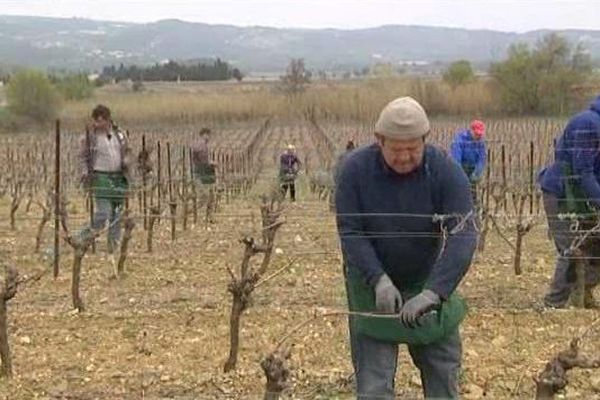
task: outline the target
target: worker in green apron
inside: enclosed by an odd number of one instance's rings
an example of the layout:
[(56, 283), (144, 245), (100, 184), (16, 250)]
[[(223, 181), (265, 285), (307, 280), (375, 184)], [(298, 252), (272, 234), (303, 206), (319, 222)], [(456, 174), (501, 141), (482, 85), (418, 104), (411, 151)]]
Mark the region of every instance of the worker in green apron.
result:
[(79, 156), (82, 183), (91, 193), (94, 197), (94, 215), (91, 225), (81, 231), (80, 240), (91, 233), (91, 229), (96, 230), (102, 229), (108, 222), (108, 251), (112, 254), (120, 239), (120, 217), (124, 202), (131, 180), (131, 154), (126, 135), (115, 126), (112, 120), (110, 109), (103, 105), (99, 105), (93, 109), (89, 126), (81, 140)]
[(209, 144), (212, 131), (205, 127), (200, 130), (198, 139), (194, 140), (191, 147), (192, 155), (193, 172), (196, 186), (201, 204), (205, 204), (205, 215), (207, 222), (214, 222), (214, 214), (216, 210), (216, 184), (217, 180), (216, 173), (216, 164), (211, 160)]
[[(558, 255), (552, 282), (544, 298), (544, 305), (554, 308), (562, 308), (567, 305), (575, 284), (575, 261), (580, 261), (585, 264), (585, 287), (584, 304), (586, 308), (597, 308), (593, 295), (593, 291), (600, 281), (600, 268), (599, 264), (600, 248), (597, 235), (590, 236), (584, 245), (579, 249), (584, 258), (575, 259), (570, 248), (575, 239), (597, 223), (597, 210), (600, 206), (600, 95), (592, 103), (589, 108), (577, 114), (570, 119), (560, 137), (556, 140), (554, 161), (546, 168), (541, 171), (538, 180), (543, 192), (543, 201), (550, 233), (555, 243)], [(560, 214), (573, 214), (579, 222), (579, 231), (571, 229), (572, 220), (560, 218)]]
[[(394, 399), (394, 382), (399, 344), (407, 344), (414, 364), (420, 369), (424, 393), (427, 398), (456, 398), (458, 394), (458, 377), (461, 364), (461, 343), (459, 325), (466, 313), (466, 303), (455, 291), (470, 265), (477, 239), (469, 181), (459, 165), (443, 152), (424, 141), (430, 130), (429, 120), (423, 108), (413, 98), (403, 97), (390, 102), (382, 111), (375, 127), (376, 143), (356, 149), (346, 157), (337, 178), (336, 195), (337, 224), (343, 253), (345, 279), (350, 310), (367, 314), (350, 316), (350, 344), (359, 398)], [(385, 319), (374, 314), (387, 314)]]
[(192, 153), (192, 161), (194, 173), (194, 177), (202, 184), (207, 185), (211, 185), (216, 183), (216, 177), (215, 164), (211, 161), (209, 145), (210, 137), (212, 133), (209, 128), (202, 128), (199, 133), (199, 138), (193, 142), (191, 147)]

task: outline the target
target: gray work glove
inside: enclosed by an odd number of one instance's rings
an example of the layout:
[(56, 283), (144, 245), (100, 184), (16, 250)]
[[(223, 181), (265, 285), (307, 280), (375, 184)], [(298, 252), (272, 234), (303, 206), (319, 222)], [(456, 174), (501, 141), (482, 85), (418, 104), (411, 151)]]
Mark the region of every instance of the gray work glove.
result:
[(376, 303), (376, 307), (377, 311), (390, 314), (397, 313), (402, 307), (403, 301), (400, 293), (391, 280), (385, 273), (379, 279), (375, 287)]
[(400, 312), (400, 319), (403, 324), (408, 327), (413, 328), (417, 325), (420, 325), (419, 318), (428, 312), (440, 306), (441, 302), (440, 297), (434, 292), (430, 290), (425, 290), (416, 296), (408, 300)]

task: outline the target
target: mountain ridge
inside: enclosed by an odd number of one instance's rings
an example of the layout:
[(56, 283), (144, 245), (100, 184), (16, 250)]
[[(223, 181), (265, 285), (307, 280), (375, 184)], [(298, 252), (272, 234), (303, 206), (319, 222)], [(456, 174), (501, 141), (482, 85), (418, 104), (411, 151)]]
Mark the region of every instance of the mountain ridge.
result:
[(80, 18), (62, 18), (0, 15), (0, 61), (7, 66), (21, 65), (47, 69), (98, 70), (107, 65), (130, 64), (146, 65), (169, 59), (178, 60), (220, 58), (246, 71), (280, 72), (286, 68), (290, 58), (304, 58), (307, 66), (313, 69), (332, 70), (358, 69), (380, 62), (387, 62), (398, 65), (419, 62), (423, 64), (445, 64), (458, 59), (467, 59), (477, 65), (483, 66), (504, 57), (509, 46), (516, 42), (534, 43), (549, 32), (556, 32), (564, 36), (573, 44), (582, 43), (590, 52), (595, 61), (600, 60), (600, 30), (538, 30), (522, 33), (489, 30), (415, 25), (385, 25), (371, 28), (349, 29), (327, 28), (319, 29), (255, 26), (245, 27), (168, 19), (147, 23), (104, 21)]

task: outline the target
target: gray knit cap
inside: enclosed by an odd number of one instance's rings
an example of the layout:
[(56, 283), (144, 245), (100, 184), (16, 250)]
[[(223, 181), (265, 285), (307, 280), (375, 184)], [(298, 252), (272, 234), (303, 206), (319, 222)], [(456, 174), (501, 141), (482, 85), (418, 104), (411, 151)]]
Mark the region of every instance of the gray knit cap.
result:
[(387, 104), (382, 111), (375, 126), (375, 131), (380, 134), (388, 138), (404, 140), (420, 138), (426, 135), (430, 131), (430, 126), (428, 118), (424, 109), (417, 101), (410, 97), (400, 97)]

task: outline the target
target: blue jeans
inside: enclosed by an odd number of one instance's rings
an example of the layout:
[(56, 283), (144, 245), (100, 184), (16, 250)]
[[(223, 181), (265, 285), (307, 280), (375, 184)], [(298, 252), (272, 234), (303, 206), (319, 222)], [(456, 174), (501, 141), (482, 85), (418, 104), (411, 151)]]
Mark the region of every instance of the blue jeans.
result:
[[(549, 306), (556, 307), (564, 307), (568, 301), (571, 293), (574, 289), (575, 281), (575, 273), (573, 260), (563, 255), (565, 251), (569, 248), (577, 233), (570, 231), (571, 222), (567, 219), (562, 220), (558, 218), (559, 210), (559, 202), (556, 196), (548, 193), (543, 193), (543, 199), (544, 207), (547, 218), (550, 235), (554, 241), (558, 254), (555, 270), (552, 282), (548, 291), (544, 298), (544, 303)], [(600, 268), (596, 265), (588, 260), (582, 260), (585, 264), (585, 279), (587, 288), (592, 288), (600, 283)], [(584, 254), (584, 256), (596, 257), (600, 256), (600, 254)]]
[[(348, 320), (351, 357), (353, 367), (355, 371), (357, 398), (362, 400), (373, 399), (394, 399), (395, 376), (397, 367), (398, 349), (397, 344), (380, 341), (358, 333), (354, 327), (355, 317), (350, 314)], [(461, 367), (462, 345), (458, 330), (441, 341), (428, 345), (409, 345), (408, 349), (413, 362), (420, 372), (423, 389), (425, 397), (429, 399), (453, 399), (458, 398), (458, 380)], [(348, 293), (347, 268), (343, 265), (343, 272), (346, 285), (346, 293)]]
[[(357, 399), (394, 399), (395, 376), (397, 367), (398, 345), (381, 341), (356, 333), (350, 323), (350, 337), (352, 358), (356, 377)], [(461, 366), (462, 346), (458, 331), (442, 341), (428, 345), (409, 345), (408, 349), (413, 362), (420, 372), (425, 397), (429, 399), (453, 399), (458, 398), (458, 379)]]
[[(106, 198), (95, 198), (94, 207), (95, 205), (95, 211), (92, 222), (91, 227), (94, 230), (99, 230), (105, 227), (107, 221), (109, 225), (108, 234), (108, 246), (109, 252), (113, 251), (115, 246), (120, 239), (121, 231), (121, 222), (120, 220), (123, 203), (122, 199), (114, 200)], [(90, 226), (84, 228), (80, 234), (82, 238), (90, 234)]]

